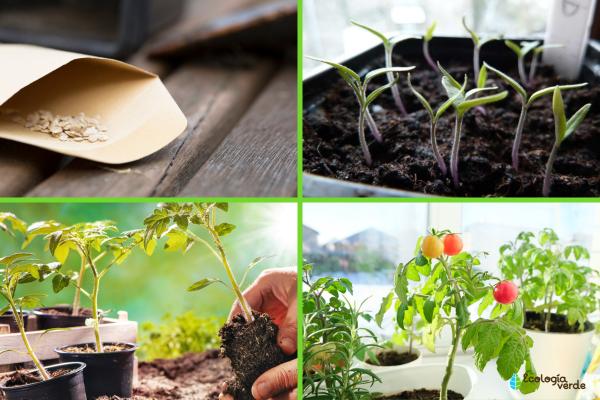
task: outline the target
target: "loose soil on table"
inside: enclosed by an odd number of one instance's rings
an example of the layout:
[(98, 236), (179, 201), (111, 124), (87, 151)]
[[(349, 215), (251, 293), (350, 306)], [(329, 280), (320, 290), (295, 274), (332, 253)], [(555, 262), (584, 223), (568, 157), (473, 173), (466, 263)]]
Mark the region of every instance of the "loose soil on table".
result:
[[(380, 366), (394, 366), (406, 364), (415, 360), (418, 358), (418, 355), (414, 353), (404, 352), (400, 353), (394, 350), (385, 350), (377, 353), (376, 356)], [(378, 365), (373, 362), (367, 358), (366, 362), (371, 365)]]
[[(455, 189), (450, 177), (442, 175), (434, 159), (430, 143), (429, 116), (407, 86), (405, 74), (401, 79), (400, 89), (409, 114), (406, 118), (397, 111), (389, 89), (371, 107), (371, 112), (383, 136), (383, 143), (376, 143), (366, 126), (366, 134), (374, 165), (368, 166), (364, 160), (358, 137), (358, 104), (349, 86), (340, 77), (315, 105), (305, 103), (304, 122), (304, 171), (337, 179), (434, 195), (483, 197), (492, 196), (522, 196), (541, 197), (545, 166), (555, 138), (551, 95), (537, 101), (530, 109), (523, 134), (518, 172), (511, 167), (511, 151), (521, 107), (518, 94), (489, 71), (488, 84), (510, 91), (506, 100), (485, 107), (486, 116), (476, 110), (471, 110), (465, 115), (461, 140), (459, 169), (460, 187)], [(554, 168), (551, 196), (565, 196), (595, 197), (600, 195), (600, 89), (596, 83), (582, 89), (563, 92), (568, 117), (585, 104), (592, 103), (592, 108), (581, 127), (561, 145)], [(435, 110), (447, 99), (438, 75), (418, 60), (408, 60), (396, 57), (395, 66), (417, 65), (417, 69), (411, 74), (413, 86), (430, 101)], [(451, 108), (438, 123), (437, 139), (441, 154), (449, 167), (454, 121), (454, 114)], [(530, 92), (554, 85), (560, 80), (550, 67), (541, 67)], [(448, 64), (448, 71), (461, 82), (467, 73), (472, 84), (472, 66)], [(383, 58), (368, 66), (373, 69), (383, 66)], [(516, 67), (504, 71), (517, 78)], [(379, 80), (369, 91), (383, 83)]]
[[(554, 333), (581, 333), (579, 322), (572, 326), (569, 325), (567, 319), (564, 315), (551, 314), (549, 328), (549, 332)], [(525, 329), (544, 332), (545, 330), (545, 316), (539, 313), (527, 312), (524, 324)], [(592, 323), (586, 322), (584, 333), (593, 329)]]
[[(225, 381), (234, 377), (228, 360), (221, 357), (219, 350), (210, 350), (203, 353), (191, 353), (176, 359), (168, 360), (156, 360), (152, 362), (142, 362), (139, 366), (139, 382), (134, 389), (134, 397), (130, 400), (217, 400)], [(97, 400), (127, 400), (116, 397), (104, 397)]]
[(268, 370), (293, 358), (284, 354), (277, 343), (278, 328), (267, 314), (262, 314), (254, 312), (254, 322), (247, 323), (244, 317), (240, 315), (236, 316), (220, 330), (219, 334), (222, 340), (221, 353), (230, 360), (236, 378), (227, 382), (226, 393), (230, 394), (237, 400), (253, 400), (251, 393), (251, 387), (258, 377)]
[[(16, 371), (9, 375), (7, 379), (3, 380), (2, 383), (7, 387), (14, 387), (37, 383), (42, 381), (41, 377), (37, 371), (32, 372), (28, 371)], [(48, 374), (53, 378), (59, 377), (69, 373), (72, 370), (66, 369), (60, 369), (48, 371)], [(2, 399), (2, 395), (0, 392), (0, 399)]]
[[(437, 390), (417, 389), (419, 390), (409, 391), (403, 392), (397, 395), (393, 395), (389, 396), (381, 397), (377, 400), (439, 400), (440, 392)], [(455, 392), (448, 390), (448, 400), (462, 400), (465, 398), (463, 396)]]
[[(72, 346), (64, 348), (63, 349), (64, 352), (73, 353), (97, 353), (95, 345), (89, 345), (84, 345)], [(116, 344), (106, 345), (102, 346), (105, 353), (113, 353), (129, 350), (133, 347), (131, 345), (118, 343)]]

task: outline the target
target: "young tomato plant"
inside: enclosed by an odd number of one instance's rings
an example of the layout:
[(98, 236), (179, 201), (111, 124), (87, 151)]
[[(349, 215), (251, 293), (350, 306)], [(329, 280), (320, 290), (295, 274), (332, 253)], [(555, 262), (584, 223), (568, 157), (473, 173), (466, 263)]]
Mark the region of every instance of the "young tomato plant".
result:
[(500, 256), (499, 265), (505, 278), (518, 281), (521, 289), (525, 311), (539, 313), (543, 318), (543, 329), (548, 332), (552, 331), (551, 316), (553, 312), (565, 316), (572, 331), (584, 330), (589, 315), (599, 309), (600, 287), (597, 283), (598, 273), (588, 265), (590, 254), (586, 248), (578, 245), (562, 245), (557, 234), (552, 229), (546, 228), (537, 235), (531, 232), (522, 232), (512, 241), (500, 247)]
[[(61, 263), (39, 263), (31, 253), (25, 253), (19, 252), (0, 258), (0, 297), (7, 302), (0, 310), (0, 316), (11, 311), (27, 353), (35, 366), (42, 380), (49, 380), (50, 376), (36, 354), (27, 337), (23, 311), (25, 309), (39, 307), (42, 295), (31, 295), (19, 296), (16, 291), (20, 285), (37, 281), (42, 282), (57, 272), (61, 267)], [(26, 226), (24, 222), (11, 213), (0, 213), (0, 228), (14, 237), (14, 230), (25, 234)], [(10, 222), (12, 229), (5, 223)], [(2, 353), (13, 350), (0, 351)]]
[(394, 81), (378, 88), (367, 95), (368, 84), (374, 79), (382, 75), (394, 74), (413, 70), (415, 66), (407, 67), (398, 67), (377, 69), (368, 73), (363, 80), (358, 74), (345, 66), (328, 61), (312, 57), (307, 57), (309, 58), (329, 65), (335, 68), (343, 79), (345, 80), (352, 89), (358, 101), (360, 108), (358, 127), (359, 131), (359, 139), (364, 157), (368, 165), (372, 165), (372, 160), (366, 140), (364, 129), (366, 120), (376, 140), (381, 141), (382, 139), (368, 108), (384, 91), (396, 85), (400, 78), (399, 74)]
[[(448, 231), (438, 231), (432, 230), (431, 234), (418, 240), (415, 252), (415, 257), (406, 263), (397, 266), (392, 296), (396, 297), (400, 305), (397, 310), (396, 321), (401, 328), (409, 326), (417, 315), (426, 323), (426, 337), (431, 346), (435, 346), (435, 339), (446, 325), (450, 328), (452, 340), (445, 373), (441, 383), (440, 400), (447, 400), (449, 383), (452, 375), (456, 354), (462, 343), (463, 350), (473, 347), (475, 364), (482, 371), (490, 360), (496, 360), (498, 374), (506, 381), (524, 365), (526, 375), (536, 374), (529, 355), (529, 350), (533, 343), (522, 328), (523, 318), (523, 307), (520, 299), (515, 299), (509, 304), (496, 303), (487, 319), (480, 316), (494, 303), (494, 286), (500, 280), (479, 269), (480, 260), (475, 256), (463, 251), (453, 256), (445, 255), (457, 251), (456, 238), (444, 240), (447, 235), (455, 235)], [(529, 393), (537, 389), (538, 383), (524, 382), (520, 389), (524, 393)], [(479, 318), (473, 320), (470, 307), (478, 305)], [(390, 299), (388, 295), (382, 302), (389, 304)], [(382, 308), (390, 307), (385, 304)]]
[(329, 277), (323, 277), (313, 281), (311, 277), (312, 265), (305, 265), (303, 273), (304, 290), (303, 295), (304, 325), (304, 399), (370, 400), (375, 397), (365, 387), (381, 380), (372, 371), (353, 366), (355, 358), (361, 359), (370, 350), (378, 347), (375, 343), (377, 338), (373, 332), (359, 326), (361, 320), (370, 321), (371, 317), (348, 299), (347, 294), (353, 294), (352, 284), (347, 278), (336, 279)]
[[(223, 281), (213, 278), (204, 278), (191, 285), (187, 290), (191, 292), (203, 289), (214, 283), (221, 283), (233, 291), (241, 307), (246, 323), (254, 320), (252, 311), (240, 289), (249, 271), (266, 258), (260, 257), (253, 260), (246, 269), (246, 273), (239, 283), (235, 276), (221, 239), (235, 230), (235, 225), (225, 222), (217, 223), (217, 211), (227, 212), (229, 208), (228, 203), (166, 203), (159, 206), (145, 221), (144, 245), (151, 248), (154, 241), (166, 237), (165, 250), (170, 251), (181, 251), (186, 252), (196, 244), (202, 244), (210, 251), (224, 268), (229, 281), (229, 286)], [(190, 227), (195, 225), (202, 227), (209, 235), (212, 244), (191, 231)]]
[[(69, 226), (64, 226), (60, 224), (40, 224), (37, 229), (31, 227), (28, 231), (28, 242), (38, 235), (44, 235), (50, 252), (57, 260), (65, 262), (71, 252), (76, 252), (82, 261), (82, 266), (79, 274), (57, 274), (53, 281), (56, 290), (64, 288), (70, 284), (75, 285), (79, 292), (90, 300), (92, 315), (91, 319), (94, 332), (96, 352), (100, 353), (104, 352), (104, 348), (100, 333), (100, 311), (98, 299), (103, 279), (113, 266), (122, 264), (136, 248), (142, 248), (144, 241), (143, 230), (135, 230), (120, 233), (115, 223), (108, 221), (98, 221), (90, 223), (80, 223)], [(88, 271), (92, 273), (92, 286), (91, 290), (84, 289), (82, 276)], [(151, 255), (156, 242), (151, 246), (146, 246), (147, 253)], [(55, 229), (50, 233), (46, 232), (53, 227)]]
[(433, 71), (438, 72), (437, 66), (430, 54), (429, 44), (433, 38), (435, 30), (437, 26), (437, 21), (434, 21), (427, 29), (422, 39), (423, 41), (423, 54), (426, 61)]
[[(384, 46), (385, 54), (385, 67), (389, 69), (393, 68), (393, 52), (396, 45), (404, 40), (413, 39), (417, 39), (420, 37), (414, 36), (400, 36), (389, 38), (385, 35), (372, 28), (353, 21), (351, 21), (352, 24), (367, 31), (376, 36), (381, 40)], [(404, 104), (397, 84), (397, 80), (392, 72), (387, 73), (388, 82), (391, 86), (392, 94), (396, 105), (403, 116), (407, 116), (408, 114)]]
[(464, 96), (466, 85), (466, 78), (464, 84), (459, 91), (458, 91), (438, 108), (438, 109), (435, 113), (428, 100), (414, 88), (411, 81), (411, 77), (409, 72), (408, 77), (408, 83), (409, 87), (413, 93), (421, 103), (427, 112), (430, 118), (430, 137), (433, 153), (439, 167), (443, 174), (447, 175), (447, 169), (446, 164), (439, 150), (437, 143), (437, 125), (441, 117), (454, 103), (460, 96)]
[(518, 69), (521, 81), (524, 85), (529, 86), (529, 81), (528, 76), (525, 69), (525, 57), (536, 48), (538, 48), (541, 42), (537, 41), (529, 41), (521, 42), (520, 46), (514, 42), (510, 40), (505, 40), (505, 45), (509, 48), (517, 55), (518, 61)]
[(486, 37), (480, 36), (466, 24), (466, 17), (463, 17), (462, 22), (464, 28), (470, 35), (474, 44), (473, 64), (474, 72), (474, 80), (480, 76), (480, 56), (481, 48), (486, 44), (499, 38), (495, 37)]
[[(512, 165), (515, 170), (518, 171), (519, 163), (519, 150), (526, 120), (529, 109), (539, 99), (554, 92), (554, 87), (547, 88), (537, 91), (530, 95), (528, 93), (526, 89), (508, 75), (484, 62), (484, 66), (496, 74), (505, 82), (512, 87), (519, 96), (522, 106), (513, 144), (512, 153)], [(579, 83), (581, 84), (565, 85), (559, 86), (561, 90), (570, 90), (584, 87), (588, 83)]]
[(536, 73), (539, 62), (540, 55), (547, 49), (558, 48), (565, 47), (560, 44), (545, 44), (543, 45), (539, 45), (533, 49), (532, 61), (531, 62), (528, 81), (531, 86), (535, 78)]
[(447, 93), (448, 98), (454, 98), (453, 104), (455, 111), (455, 122), (453, 143), (451, 156), (450, 169), (451, 174), (455, 187), (459, 187), (459, 177), (458, 168), (460, 141), (462, 129), (462, 124), (465, 113), (473, 108), (501, 101), (507, 97), (509, 92), (505, 91), (482, 97), (476, 97), (476, 95), (485, 91), (496, 90), (498, 87), (482, 87), (473, 89), (463, 94), (460, 93), (466, 85), (467, 78), (465, 76), (465, 84), (462, 85), (457, 81), (438, 63), (438, 69), (443, 73), (442, 83)]
[(592, 105), (588, 104), (579, 109), (568, 121), (566, 117), (563, 100), (560, 86), (554, 87), (553, 102), (553, 110), (555, 122), (555, 141), (547, 162), (543, 186), (543, 197), (549, 196), (551, 187), (552, 171), (553, 167), (559, 148), (563, 141), (569, 137), (581, 124), (587, 115)]

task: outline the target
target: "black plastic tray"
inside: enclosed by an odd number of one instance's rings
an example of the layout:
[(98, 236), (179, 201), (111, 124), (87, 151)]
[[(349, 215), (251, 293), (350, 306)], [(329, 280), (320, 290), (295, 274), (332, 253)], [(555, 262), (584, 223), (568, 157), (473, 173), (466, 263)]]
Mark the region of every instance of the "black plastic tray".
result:
[[(427, 194), (358, 183), (305, 173), (303, 173), (303, 196), (309, 197), (435, 197)], [(439, 61), (443, 64), (453, 61), (462, 61), (466, 63), (472, 63), (473, 51), (473, 43), (470, 38), (442, 37), (435, 37), (430, 44), (430, 50), (434, 59)], [(330, 87), (341, 79), (335, 69), (327, 68), (305, 78), (303, 82), (303, 114), (309, 113), (324, 101), (324, 95)], [(516, 63), (516, 57), (512, 51), (506, 47), (502, 40), (488, 43), (482, 49), (480, 59), (498, 68), (505, 68)], [(600, 41), (592, 40), (588, 46), (587, 54), (581, 71), (582, 79), (589, 82), (597, 82), (600, 76)], [(385, 53), (382, 44), (365, 51), (340, 63), (362, 74), (369, 72), (364, 67), (374, 59), (380, 57)], [(398, 44), (395, 50), (395, 54), (399, 53), (411, 58), (422, 57), (422, 40), (408, 40)], [(526, 39), (514, 39), (518, 41)]]

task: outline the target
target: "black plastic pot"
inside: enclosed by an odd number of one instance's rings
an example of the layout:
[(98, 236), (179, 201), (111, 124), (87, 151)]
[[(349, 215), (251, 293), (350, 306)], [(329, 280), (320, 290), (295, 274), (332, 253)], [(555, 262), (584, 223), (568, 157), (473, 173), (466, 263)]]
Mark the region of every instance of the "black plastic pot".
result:
[[(333, 178), (303, 173), (303, 196), (309, 197), (437, 197), (421, 193), (339, 180)], [(323, 68), (303, 79), (303, 114), (306, 115), (316, 110), (323, 101), (328, 90), (333, 87), (340, 78), (335, 68)], [(443, 64), (453, 61), (462, 61), (467, 65), (472, 65), (473, 45), (471, 38), (441, 37), (435, 37), (430, 44), (431, 55)], [(502, 41), (494, 41), (485, 45), (482, 49), (480, 59), (502, 69), (512, 65), (516, 62), (514, 54)], [(587, 55), (583, 65), (581, 73), (583, 81), (592, 82), (597, 82), (600, 77), (600, 41), (591, 40), (588, 46)], [(365, 67), (374, 60), (384, 55), (383, 43), (340, 63), (356, 71), (362, 76), (366, 73)], [(399, 43), (394, 51), (410, 58), (422, 57), (422, 42), (418, 40), (408, 40)]]
[(67, 363), (54, 365), (46, 368), (48, 371), (52, 371), (62, 369), (70, 369), (70, 372), (62, 376), (45, 381), (21, 386), (10, 387), (0, 386), (6, 400), (87, 400), (84, 384), (83, 372), (86, 366), (82, 363)]
[[(132, 396), (134, 363), (134, 356), (137, 346), (131, 343), (104, 343), (105, 346), (119, 344), (128, 346), (128, 349), (120, 352), (102, 353), (79, 353), (65, 352), (64, 349), (71, 346), (66, 346), (54, 350), (59, 356), (60, 362), (81, 362), (86, 364), (86, 368), (84, 372), (84, 377), (86, 393), (88, 398), (93, 399), (103, 396), (115, 396), (128, 398)], [(94, 344), (90, 343), (86, 346), (94, 346)]]
[[(45, 330), (57, 328), (66, 328), (84, 326), (86, 319), (91, 318), (88, 316), (71, 316), (72, 307), (67, 305), (58, 305), (60, 306), (47, 307), (35, 309), (32, 313), (36, 316), (37, 322), (37, 330)], [(48, 313), (48, 310), (58, 310), (63, 311), (70, 315), (60, 315)]]
[[(15, 321), (12, 311), (8, 311), (0, 317), (0, 324), (6, 324), (10, 326), (10, 333), (18, 333), (19, 331), (18, 327)], [(23, 312), (23, 319), (25, 324), (25, 328), (27, 331), (29, 312), (24, 311), (26, 312)]]

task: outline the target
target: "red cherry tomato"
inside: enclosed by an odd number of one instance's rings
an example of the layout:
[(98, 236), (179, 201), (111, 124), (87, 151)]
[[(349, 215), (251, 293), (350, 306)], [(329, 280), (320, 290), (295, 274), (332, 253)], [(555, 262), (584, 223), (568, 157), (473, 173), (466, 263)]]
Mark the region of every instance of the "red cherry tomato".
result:
[(453, 256), (458, 254), (462, 251), (463, 247), (463, 242), (461, 238), (458, 234), (449, 234), (444, 236), (443, 240), (444, 248), (444, 253), (449, 256)]
[(515, 301), (518, 296), (519, 290), (517, 286), (513, 282), (509, 281), (502, 281), (495, 286), (493, 294), (494, 297), (497, 302), (503, 304), (511, 304)]

